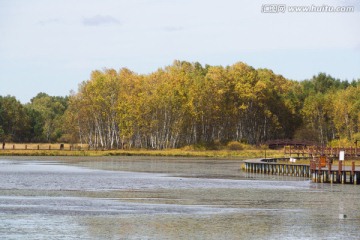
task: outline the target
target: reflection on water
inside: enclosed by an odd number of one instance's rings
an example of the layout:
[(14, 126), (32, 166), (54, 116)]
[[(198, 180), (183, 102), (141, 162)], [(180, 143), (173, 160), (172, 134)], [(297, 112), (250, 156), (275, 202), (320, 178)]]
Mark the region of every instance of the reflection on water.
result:
[[(195, 239), (312, 239), (337, 238), (357, 239), (360, 231), (360, 191), (358, 186), (346, 185), (314, 184), (306, 179), (245, 173), (240, 170), (241, 162), (233, 160), (218, 160), (212, 159), (127, 157), (75, 158), (46, 157), (28, 158), (3, 157), (0, 161), (0, 234), (3, 239)], [(347, 219), (339, 219), (339, 214), (347, 214)]]

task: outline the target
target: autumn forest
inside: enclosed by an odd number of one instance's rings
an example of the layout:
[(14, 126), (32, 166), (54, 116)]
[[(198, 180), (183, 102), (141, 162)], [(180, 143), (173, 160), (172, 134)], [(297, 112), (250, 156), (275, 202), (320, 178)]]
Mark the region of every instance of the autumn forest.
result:
[(321, 144), (330, 144), (335, 141), (343, 141), (352, 142), (360, 137), (360, 79), (350, 81), (337, 79), (322, 72), (309, 79), (298, 81), (290, 80), (267, 69), (256, 69), (244, 63), (239, 62), (229, 66), (212, 66), (175, 60), (172, 65), (160, 69), (150, 74), (138, 74), (126, 68), (117, 71), (113, 69), (96, 70), (91, 73), (90, 79), (80, 84), (78, 90), (65, 97), (51, 96), (41, 92), (28, 103), (22, 104), (14, 96), (0, 96), (0, 140), (10, 142), (57, 142), (84, 143), (93, 148), (115, 149), (120, 148), (141, 148), (156, 149), (177, 148), (190, 145), (200, 145), (210, 148), (216, 144), (224, 144), (234, 141), (257, 145), (273, 139), (291, 139), (312, 141)]

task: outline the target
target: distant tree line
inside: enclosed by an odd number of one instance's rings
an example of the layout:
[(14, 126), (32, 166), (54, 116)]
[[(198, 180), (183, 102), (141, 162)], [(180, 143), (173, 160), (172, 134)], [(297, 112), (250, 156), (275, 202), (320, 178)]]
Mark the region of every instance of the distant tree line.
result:
[(7, 142), (52, 142), (63, 141), (62, 137), (64, 133), (64, 127), (62, 123), (63, 121), (65, 111), (68, 107), (68, 97), (53, 97), (43, 93), (39, 93), (37, 96), (31, 99), (30, 103), (22, 104), (13, 96), (0, 96), (0, 140)]
[(19, 142), (78, 142), (85, 143), (94, 148), (150, 148), (154, 149), (175, 148), (187, 145), (200, 145), (211, 146), (216, 143), (226, 143), (232, 141), (238, 141), (253, 144), (260, 144), (268, 140), (284, 138), (315, 141), (324, 145), (337, 138), (345, 138), (351, 141), (360, 136), (360, 79), (351, 82), (338, 80), (322, 72), (311, 79), (298, 82), (287, 79), (267, 69), (255, 69), (241, 62), (227, 67), (204, 65), (177, 60), (173, 64), (147, 75), (137, 74), (125, 68), (118, 71), (111, 69), (93, 71), (89, 80), (82, 83), (77, 91), (66, 97), (53, 97), (41, 92), (27, 104), (22, 104), (14, 97), (8, 96), (0, 97), (0, 140)]

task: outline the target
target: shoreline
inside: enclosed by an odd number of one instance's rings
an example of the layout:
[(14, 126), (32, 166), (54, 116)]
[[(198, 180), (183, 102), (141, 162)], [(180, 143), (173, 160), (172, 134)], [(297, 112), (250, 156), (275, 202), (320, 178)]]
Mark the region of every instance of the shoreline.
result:
[(0, 150), (0, 156), (152, 156), (175, 157), (195, 157), (218, 158), (246, 159), (253, 158), (261, 158), (265, 156), (270, 157), (283, 157), (283, 150), (265, 150), (255, 150), (197, 150), (199, 151), (193, 150), (172, 149), (162, 150), (148, 150), (144, 149), (124, 150), (76, 150), (72, 151), (64, 150), (10, 150), (6, 149), (4, 150)]

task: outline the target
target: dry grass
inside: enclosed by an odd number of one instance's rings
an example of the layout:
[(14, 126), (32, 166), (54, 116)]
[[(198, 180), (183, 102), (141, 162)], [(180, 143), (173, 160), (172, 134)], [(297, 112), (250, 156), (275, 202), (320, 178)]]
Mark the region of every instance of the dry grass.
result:
[[(226, 149), (218, 150), (197, 150), (193, 148), (185, 147), (181, 149), (152, 150), (142, 149), (120, 150), (88, 150), (88, 145), (84, 144), (80, 145), (81, 144), (64, 144), (64, 150), (60, 150), (60, 144), (47, 144), (49, 143), (32, 144), (6, 143), (4, 151), (0, 147), (0, 155), (7, 156), (160, 156), (177, 157), (175, 156), (184, 157), (198, 157), (221, 158), (225, 159), (227, 158), (240, 159), (263, 158), (265, 157), (265, 150), (267, 158), (281, 158), (285, 156), (283, 150), (272, 150), (260, 148), (256, 148), (239, 150), (230, 150)], [(354, 161), (356, 166), (360, 166), (360, 158), (354, 158), (352, 159), (346, 159), (345, 164), (350, 167), (352, 161)], [(291, 164), (309, 164), (311, 159), (297, 159), (296, 163), (291, 163), (288, 161), (282, 161)], [(338, 161), (335, 159), (333, 163), (334, 165), (338, 165)]]
[[(64, 144), (64, 150), (60, 150), (60, 144), (18, 144), (6, 143), (4, 150), (0, 150), (0, 155), (30, 156), (133, 156), (171, 156), (194, 157), (203, 157), (226, 158), (235, 158), (239, 159), (256, 158), (263, 158), (265, 155), (265, 150), (261, 149), (231, 150), (203, 150), (181, 149), (151, 150), (143, 149), (121, 150), (88, 150), (88, 145), (73, 145), (70, 152), (70, 144)], [(266, 157), (283, 157), (283, 150), (266, 150)]]

